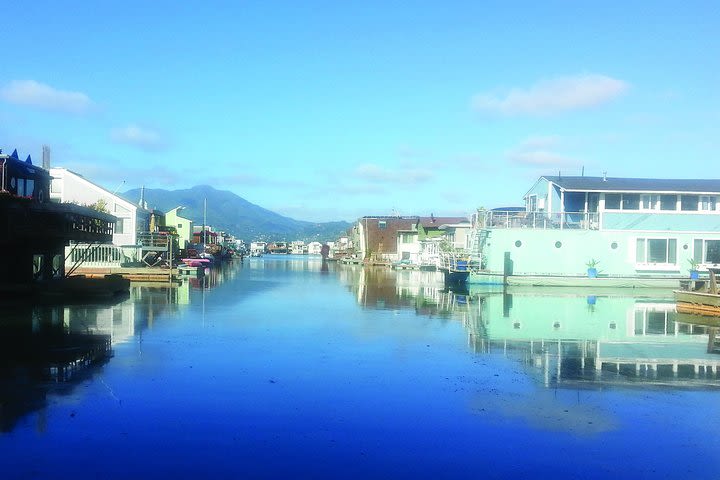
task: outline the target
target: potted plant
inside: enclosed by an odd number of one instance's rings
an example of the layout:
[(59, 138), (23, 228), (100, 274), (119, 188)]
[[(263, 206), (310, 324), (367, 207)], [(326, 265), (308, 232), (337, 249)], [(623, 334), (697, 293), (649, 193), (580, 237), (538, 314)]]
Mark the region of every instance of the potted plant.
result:
[(599, 261), (595, 259), (591, 259), (586, 263), (587, 269), (587, 274), (589, 278), (597, 278), (598, 272), (596, 267), (600, 263)]
[(689, 268), (690, 278), (693, 279), (698, 279), (699, 277), (698, 268), (699, 262), (692, 258), (688, 259), (688, 260), (690, 264), (690, 270)]

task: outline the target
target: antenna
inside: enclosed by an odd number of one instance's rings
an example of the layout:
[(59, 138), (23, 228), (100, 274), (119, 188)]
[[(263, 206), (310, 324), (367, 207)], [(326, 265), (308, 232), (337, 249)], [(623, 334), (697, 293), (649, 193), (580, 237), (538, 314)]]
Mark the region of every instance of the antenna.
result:
[(50, 156), (50, 147), (47, 145), (43, 145), (42, 148), (42, 168), (47, 170), (50, 169), (51, 165)]
[[(112, 193), (114, 195), (118, 192), (121, 187), (126, 183), (125, 180), (122, 180), (122, 181), (118, 186)], [(43, 160), (44, 162), (44, 157)]]

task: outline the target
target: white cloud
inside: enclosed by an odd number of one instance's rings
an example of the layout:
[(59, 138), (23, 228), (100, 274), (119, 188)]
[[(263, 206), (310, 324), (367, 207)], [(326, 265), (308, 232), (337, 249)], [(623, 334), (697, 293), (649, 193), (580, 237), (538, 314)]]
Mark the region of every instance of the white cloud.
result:
[(15, 80), (0, 88), (0, 98), (9, 103), (29, 106), (45, 110), (56, 111), (75, 114), (80, 114), (88, 112), (94, 105), (92, 101), (86, 94), (79, 92), (67, 91), (59, 90), (48, 85), (32, 80)]
[(147, 151), (155, 151), (164, 149), (167, 146), (161, 135), (156, 131), (132, 124), (125, 127), (112, 129), (110, 135), (113, 142), (129, 145)]
[(582, 162), (555, 151), (563, 142), (562, 138), (558, 136), (531, 136), (520, 142), (518, 146), (506, 153), (506, 158), (511, 162), (523, 166), (546, 167), (555, 167), (576, 166)]
[(514, 88), (505, 94), (501, 95), (486, 93), (475, 95), (472, 100), (472, 105), (475, 110), (499, 113), (506, 115), (544, 115), (596, 106), (610, 101), (624, 93), (630, 87), (626, 82), (603, 75), (589, 74), (559, 77), (553, 79), (541, 81), (526, 89)]

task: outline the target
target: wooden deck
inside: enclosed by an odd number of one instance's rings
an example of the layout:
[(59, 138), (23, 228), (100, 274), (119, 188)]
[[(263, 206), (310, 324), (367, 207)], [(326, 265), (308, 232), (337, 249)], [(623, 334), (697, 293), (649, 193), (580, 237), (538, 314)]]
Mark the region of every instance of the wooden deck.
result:
[(118, 267), (96, 268), (81, 268), (74, 271), (74, 274), (83, 275), (90, 277), (101, 277), (108, 274), (117, 274), (133, 282), (169, 282), (179, 274), (176, 268), (171, 269), (169, 268)]

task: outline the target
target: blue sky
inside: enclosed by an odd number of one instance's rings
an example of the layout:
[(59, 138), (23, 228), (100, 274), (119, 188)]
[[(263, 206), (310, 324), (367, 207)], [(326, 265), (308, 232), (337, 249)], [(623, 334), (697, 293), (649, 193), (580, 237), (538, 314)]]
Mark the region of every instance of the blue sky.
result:
[(510, 1), (366, 2), (208, 2), (203, 6), (171, 2), (101, 2), (91, 5), (57, 2), (7, 2), (3, 7), (3, 69), (0, 75), (0, 148), (40, 160), (42, 144), (50, 145), (53, 164), (73, 169), (110, 190), (145, 187), (174, 189), (206, 184), (234, 192), (255, 204), (297, 219), (316, 221), (353, 220), (363, 215), (467, 215), (478, 207), (516, 206), (539, 175), (559, 173), (632, 177), (715, 178), (720, 134), (720, 44), (717, 33), (720, 11), (717, 1), (661, 2), (514, 2)]

